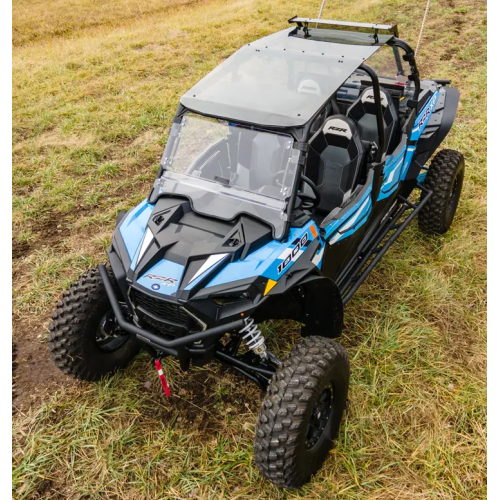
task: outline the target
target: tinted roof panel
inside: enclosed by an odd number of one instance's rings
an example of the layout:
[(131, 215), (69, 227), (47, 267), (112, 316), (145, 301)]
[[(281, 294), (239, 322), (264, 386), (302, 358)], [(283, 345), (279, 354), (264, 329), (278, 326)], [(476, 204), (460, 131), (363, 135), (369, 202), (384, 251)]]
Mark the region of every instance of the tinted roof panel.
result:
[(199, 82), (181, 98), (181, 103), (189, 109), (208, 115), (267, 126), (286, 127), (304, 125), (344, 82), (354, 70), (379, 49), (381, 45), (354, 45), (288, 36), (292, 29), (287, 29), (253, 42), (238, 50)]

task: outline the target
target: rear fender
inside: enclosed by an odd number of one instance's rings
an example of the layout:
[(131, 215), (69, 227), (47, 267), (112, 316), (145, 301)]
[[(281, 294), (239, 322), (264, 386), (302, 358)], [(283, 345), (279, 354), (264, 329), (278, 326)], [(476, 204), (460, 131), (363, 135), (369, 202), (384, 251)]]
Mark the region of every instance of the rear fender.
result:
[(416, 179), (419, 174), (421, 169), (437, 149), (450, 131), (454, 121), (458, 107), (460, 94), (457, 88), (451, 87), (441, 87), (436, 104), (424, 128), (418, 136), (416, 146), (405, 180), (409, 180)]

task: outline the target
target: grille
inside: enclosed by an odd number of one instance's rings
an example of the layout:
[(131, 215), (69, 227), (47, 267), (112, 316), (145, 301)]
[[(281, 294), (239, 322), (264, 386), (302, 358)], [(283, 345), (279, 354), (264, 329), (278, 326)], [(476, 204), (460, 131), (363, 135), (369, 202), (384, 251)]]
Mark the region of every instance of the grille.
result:
[(187, 325), (190, 320), (190, 316), (183, 310), (182, 310), (178, 304), (172, 303), (159, 299), (151, 297), (134, 289), (133, 294), (136, 305), (140, 307), (145, 311), (148, 312), (165, 321), (171, 321), (183, 325)]
[(170, 335), (168, 336), (175, 335), (181, 331), (179, 328), (157, 320), (149, 316), (142, 314), (143, 318), (145, 322), (159, 332), (164, 335)]
[(199, 326), (178, 304), (155, 298), (133, 289), (132, 296), (136, 306), (146, 313), (153, 314), (156, 318), (152, 318), (144, 314), (144, 320), (156, 329), (163, 333), (173, 334), (180, 329), (176, 325), (167, 324), (172, 322), (185, 327), (189, 330), (200, 330)]

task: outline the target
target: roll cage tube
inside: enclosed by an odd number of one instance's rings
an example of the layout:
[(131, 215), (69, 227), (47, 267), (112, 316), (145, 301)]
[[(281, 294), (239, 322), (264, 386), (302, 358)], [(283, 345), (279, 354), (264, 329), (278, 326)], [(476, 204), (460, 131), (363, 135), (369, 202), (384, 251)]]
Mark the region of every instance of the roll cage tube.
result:
[(415, 86), (415, 94), (414, 98), (418, 101), (418, 96), (420, 92), (420, 82), (418, 69), (416, 64), (414, 52), (412, 48), (404, 41), (398, 38), (395, 38), (387, 44), (397, 47), (401, 48), (405, 53), (402, 59), (409, 63), (411, 75), (408, 76), (409, 79), (414, 82)]
[[(296, 146), (300, 151), (300, 155), (298, 163), (298, 170), (287, 207), (287, 219), (283, 239), (287, 238), (292, 222), (293, 214), (298, 188), (304, 174), (303, 170), (306, 163), (308, 148), (308, 139), (311, 127), (315, 120), (323, 111), (328, 102), (328, 100), (309, 120), (303, 129), (302, 141), (298, 142)], [(368, 74), (373, 84), (376, 110), (377, 129), (379, 137), (379, 147), (374, 162), (380, 162), (382, 156), (385, 151), (385, 134), (381, 101), (380, 94), (380, 87), (378, 77), (372, 68), (362, 63), (358, 68)]]
[(376, 153), (375, 162), (380, 162), (385, 151), (385, 135), (383, 115), (380, 93), (380, 87), (378, 77), (373, 69), (363, 63), (362, 65), (358, 68), (368, 74), (372, 81), (372, 85), (374, 90), (374, 96), (376, 112), (377, 129), (379, 138), (379, 146)]

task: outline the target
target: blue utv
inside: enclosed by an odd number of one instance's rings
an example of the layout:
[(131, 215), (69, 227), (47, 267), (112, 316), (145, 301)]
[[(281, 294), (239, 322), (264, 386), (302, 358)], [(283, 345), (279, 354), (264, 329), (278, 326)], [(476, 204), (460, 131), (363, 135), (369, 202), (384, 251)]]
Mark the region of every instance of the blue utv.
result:
[[(255, 431), (255, 462), (264, 476), (281, 487), (300, 487), (320, 468), (337, 435), (346, 404), (349, 380), (349, 364), (345, 349), (333, 339), (341, 335), (344, 306), (392, 244), (415, 217), (424, 233), (442, 234), (448, 230), (456, 212), (464, 178), (464, 157), (453, 149), (435, 152), (453, 125), (460, 92), (446, 80), (420, 80), (412, 48), (399, 38), (396, 26), (334, 21), (294, 17), (289, 28), (243, 46), (180, 98), (156, 180), (147, 199), (118, 218), (109, 252), (109, 263), (87, 271), (62, 296), (50, 326), (49, 346), (55, 363), (64, 372), (79, 379), (95, 381), (127, 365), (142, 348), (153, 356), (166, 394), (170, 393), (160, 365), (160, 358), (174, 355), (183, 371), (216, 360), (231, 367), (266, 390)], [(301, 324), (302, 339), (282, 361), (267, 348), (259, 323), (273, 319), (290, 319)]]

